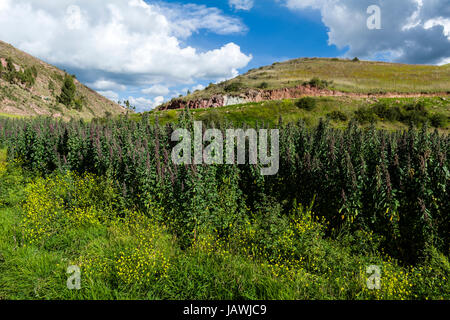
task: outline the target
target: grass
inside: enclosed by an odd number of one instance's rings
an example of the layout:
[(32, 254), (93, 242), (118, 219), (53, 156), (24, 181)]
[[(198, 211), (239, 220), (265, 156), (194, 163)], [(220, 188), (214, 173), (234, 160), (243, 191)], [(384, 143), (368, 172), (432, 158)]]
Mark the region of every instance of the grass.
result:
[(20, 119), (25, 117), (23, 116), (15, 115), (4, 113), (0, 113), (0, 117), (9, 118)]
[[(322, 222), (311, 219), (311, 211), (300, 207), (296, 220), (279, 219), (273, 224), (280, 227), (269, 232), (259, 227), (264, 224), (265, 216), (249, 219), (246, 224), (233, 227), (231, 234), (226, 240), (211, 234), (199, 234), (190, 247), (182, 249), (169, 228), (152, 218), (158, 210), (151, 208), (146, 213), (132, 212), (123, 208), (112, 210), (99, 204), (97, 188), (103, 189), (102, 178), (80, 177), (70, 174), (56, 175), (46, 178), (30, 176), (16, 164), (8, 164), (0, 173), (0, 285), (0, 299), (226, 299), (262, 300), (268, 299), (450, 299), (450, 291), (448, 279), (450, 270), (448, 258), (431, 248), (422, 263), (416, 266), (403, 266), (381, 253), (378, 246), (379, 240), (375, 235), (362, 232), (347, 234), (344, 229), (332, 239), (324, 236)], [(47, 220), (47, 211), (57, 207), (58, 199), (71, 199), (88, 206), (95, 206), (98, 214), (93, 220), (84, 210), (75, 215), (81, 205), (71, 206), (66, 202), (52, 217), (64, 218), (64, 212), (70, 213), (69, 220)], [(382, 289), (378, 291), (367, 290), (365, 268), (372, 263), (382, 267)], [(67, 289), (67, 266), (75, 264), (81, 267), (82, 288), (78, 292)], [(30, 242), (28, 237), (36, 224), (43, 224), (49, 232), (36, 242)], [(4, 150), (0, 162), (5, 165)], [(101, 218), (103, 213), (109, 214), (107, 219)], [(101, 198), (107, 203), (113, 198)], [(76, 216), (77, 224), (70, 220)], [(29, 220), (32, 216), (39, 219)]]
[[(356, 117), (355, 112), (362, 109), (371, 109), (377, 104), (374, 100), (366, 99), (358, 99), (346, 97), (310, 97), (302, 99), (258, 102), (221, 107), (212, 109), (201, 109), (191, 110), (192, 117), (197, 120), (216, 123), (227, 121), (237, 126), (244, 124), (253, 126), (258, 122), (274, 125), (279, 122), (280, 116), (284, 124), (301, 120), (310, 126), (316, 126), (321, 119), (330, 119), (332, 127), (345, 128), (350, 120)], [(412, 104), (423, 103), (429, 115), (429, 121), (435, 115), (441, 115), (445, 119), (450, 118), (450, 98), (433, 97), (425, 98), (383, 98), (376, 100), (390, 108), (402, 107)], [(182, 110), (169, 110), (167, 111), (153, 111), (148, 113), (150, 121), (155, 122), (156, 116), (161, 124), (176, 122)], [(392, 130), (401, 129), (406, 129), (409, 125), (408, 121), (393, 120), (376, 117), (376, 127), (380, 129)], [(307, 99), (313, 107), (307, 108), (298, 105), (303, 101)], [(443, 121), (440, 131), (449, 131), (448, 121)], [(143, 115), (132, 115), (137, 121)], [(366, 122), (360, 125), (367, 125)]]
[(410, 93), (427, 93), (448, 92), (450, 85), (450, 75), (446, 66), (411, 65), (380, 62), (359, 61), (355, 62), (350, 60), (317, 58), (296, 59), (250, 70), (246, 73), (235, 78), (217, 85), (211, 85), (205, 90), (195, 92), (184, 99), (208, 98), (215, 94), (226, 94), (227, 90), (239, 88), (239, 91), (264, 87), (264, 89), (274, 89), (294, 87), (309, 81), (315, 77), (333, 83), (330, 87), (338, 91), (358, 93), (383, 93), (387, 92)]

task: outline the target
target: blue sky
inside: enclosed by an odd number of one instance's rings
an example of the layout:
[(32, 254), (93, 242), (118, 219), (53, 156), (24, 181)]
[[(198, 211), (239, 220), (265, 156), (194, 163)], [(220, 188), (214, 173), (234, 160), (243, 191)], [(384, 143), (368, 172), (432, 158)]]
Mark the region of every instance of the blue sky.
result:
[[(209, 32), (200, 32), (192, 36), (189, 43), (206, 51), (212, 49), (225, 42), (234, 42), (240, 45), (242, 51), (253, 55), (252, 61), (242, 71), (279, 61), (301, 57), (335, 57), (343, 54), (346, 50), (338, 50), (335, 45), (330, 46), (327, 42), (328, 38), (327, 33), (328, 29), (322, 22), (319, 10), (307, 10), (303, 12), (295, 12), (284, 6), (272, 0), (257, 0), (250, 11), (237, 10), (230, 6), (227, 1), (214, 1), (202, 0), (194, 3), (218, 7), (225, 13), (240, 18), (248, 30), (240, 34), (224, 35), (219, 35)], [(174, 3), (193, 3), (186, 1), (167, 1)]]
[[(81, 0), (0, 0), (0, 38), (24, 51), (77, 75), (78, 79), (103, 95), (115, 101), (128, 99), (140, 111), (148, 110), (189, 90), (201, 89), (211, 82), (216, 83), (243, 73), (249, 69), (289, 59), (301, 57), (344, 57), (418, 64), (450, 64), (450, 0), (217, 0), (113, 0), (103, 1)], [(375, 5), (376, 12), (370, 10)]]

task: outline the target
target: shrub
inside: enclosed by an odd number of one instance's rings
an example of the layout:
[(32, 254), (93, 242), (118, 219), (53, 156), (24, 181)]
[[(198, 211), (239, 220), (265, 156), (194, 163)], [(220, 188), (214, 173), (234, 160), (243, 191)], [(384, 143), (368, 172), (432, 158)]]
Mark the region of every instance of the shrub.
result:
[(84, 105), (84, 101), (83, 100), (85, 99), (79, 98), (75, 98), (73, 102), (74, 108), (79, 111), (82, 111)]
[(48, 84), (48, 88), (53, 96), (55, 93), (56, 88), (54, 82), (50, 79)]
[(227, 92), (237, 92), (244, 88), (244, 85), (240, 82), (234, 82), (230, 84), (226, 86), (225, 86), (224, 90)]
[(71, 76), (67, 74), (66, 75), (64, 79), (64, 83), (61, 89), (61, 94), (58, 98), (58, 102), (59, 102), (66, 106), (70, 108), (73, 104), (74, 103), (75, 95), (77, 89), (73, 80), (72, 76)]
[(21, 83), (27, 87), (31, 87), (35, 84), (35, 80), (37, 76), (37, 70), (35, 66), (28, 68), (23, 71), (17, 71), (14, 62), (10, 57), (6, 59), (7, 62), (6, 73), (2, 75), (3, 67), (2, 65), (0, 69), (0, 74), (4, 79), (12, 84), (17, 83)]
[(98, 225), (101, 221), (105, 221), (112, 210), (114, 203), (115, 191), (110, 184), (102, 182), (101, 179), (89, 174), (82, 177), (70, 172), (64, 175), (37, 179), (27, 187), (27, 195), (23, 208), (25, 213), (25, 217), (22, 223), (22, 230), (25, 241), (30, 244), (44, 242), (50, 238), (71, 227), (78, 228), (89, 225)]
[(267, 89), (269, 86), (270, 85), (266, 82), (262, 82), (258, 87), (258, 88), (263, 89)]
[(331, 81), (322, 80), (318, 78), (314, 78), (309, 81), (310, 82), (305, 82), (304, 85), (308, 85), (315, 88), (319, 89), (323, 89), (327, 88), (332, 85), (333, 82)]
[(61, 93), (61, 94), (58, 99), (59, 102), (63, 104), (67, 107), (71, 107), (73, 105), (75, 97), (76, 89), (73, 78), (72, 76), (66, 74), (62, 88)]
[(334, 111), (332, 112), (327, 114), (327, 118), (331, 120), (340, 121), (346, 121), (348, 120), (348, 116), (344, 113), (340, 111)]
[(396, 121), (401, 120), (402, 116), (402, 113), (400, 108), (396, 106), (395, 107), (391, 107), (386, 104), (386, 103), (381, 102), (376, 104), (376, 105), (372, 107), (373, 112), (381, 119), (385, 119), (391, 121)]
[(442, 128), (446, 127), (448, 119), (449, 118), (445, 115), (440, 113), (437, 113), (430, 116), (430, 121), (432, 126), (436, 128)]
[(212, 110), (200, 116), (200, 120), (203, 121), (208, 124), (212, 124), (213, 123), (217, 125), (218, 124), (222, 123), (224, 119), (223, 115), (218, 111), (216, 110)]
[(178, 116), (178, 115), (176, 110), (168, 110), (167, 113), (167, 118), (171, 119), (172, 120), (176, 120)]
[(360, 108), (354, 112), (355, 116), (354, 117), (357, 121), (358, 123), (362, 124), (373, 123), (377, 121), (378, 119), (377, 115), (374, 112), (371, 108), (366, 107), (362, 107)]
[(316, 108), (317, 102), (314, 98), (310, 97), (305, 97), (300, 99), (296, 102), (296, 106), (301, 109), (308, 110), (306, 111), (311, 111)]
[(421, 101), (419, 101), (421, 102), (408, 104), (403, 107), (404, 111), (402, 115), (402, 121), (407, 123), (411, 123), (415, 125), (423, 124), (427, 122), (428, 121), (428, 117), (429, 115), (427, 110), (426, 109), (425, 102)]

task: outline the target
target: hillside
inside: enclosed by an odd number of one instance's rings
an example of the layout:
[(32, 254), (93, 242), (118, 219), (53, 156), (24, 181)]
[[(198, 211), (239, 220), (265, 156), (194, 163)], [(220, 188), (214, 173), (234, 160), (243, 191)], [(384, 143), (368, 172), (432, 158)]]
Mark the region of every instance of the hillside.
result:
[(438, 66), (397, 64), (391, 63), (319, 58), (302, 58), (253, 69), (244, 74), (225, 82), (209, 85), (205, 90), (197, 91), (187, 96), (173, 100), (161, 106), (160, 109), (175, 109), (182, 108), (187, 104), (191, 109), (224, 106), (250, 102), (299, 98), (305, 96), (344, 96), (357, 98), (378, 97), (384, 97), (399, 98), (444, 95), (450, 91), (450, 65)]
[[(70, 106), (68, 107), (58, 102), (58, 97), (61, 93), (61, 89), (64, 81), (65, 72), (34, 57), (13, 47), (5, 42), (0, 41), (0, 115), (5, 116), (34, 116), (43, 115), (66, 119), (77, 118), (90, 119), (96, 117), (103, 117), (110, 114), (115, 115), (121, 114), (127, 112), (124, 108), (117, 104), (109, 100), (82, 84), (78, 80), (74, 79), (76, 90), (76, 97), (80, 102), (77, 108)], [(19, 79), (13, 79), (10, 81), (11, 76), (8, 73), (8, 60), (12, 62)]]

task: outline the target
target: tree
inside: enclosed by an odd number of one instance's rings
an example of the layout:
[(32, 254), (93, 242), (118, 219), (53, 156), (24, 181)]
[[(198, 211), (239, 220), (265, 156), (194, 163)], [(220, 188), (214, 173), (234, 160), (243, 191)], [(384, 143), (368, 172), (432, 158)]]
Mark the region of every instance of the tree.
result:
[(49, 80), (48, 88), (50, 91), (52, 95), (52, 97), (55, 93), (56, 88), (54, 82), (51, 80)]
[(58, 99), (58, 101), (68, 107), (72, 107), (75, 98), (76, 88), (75, 84), (72, 76), (66, 74), (64, 80), (63, 86), (62, 87), (61, 94)]
[(132, 105), (131, 104), (129, 101), (130, 100), (125, 100), (127, 101), (124, 101), (125, 106), (128, 110), (135, 111), (136, 109), (136, 107)]
[(10, 72), (15, 72), (16, 70), (13, 62), (11, 58), (9, 56), (6, 60), (7, 64), (7, 70)]
[(6, 60), (7, 64), (6, 71), (5, 80), (13, 84), (15, 83), (16, 75), (16, 69), (12, 59), (9, 56)]

